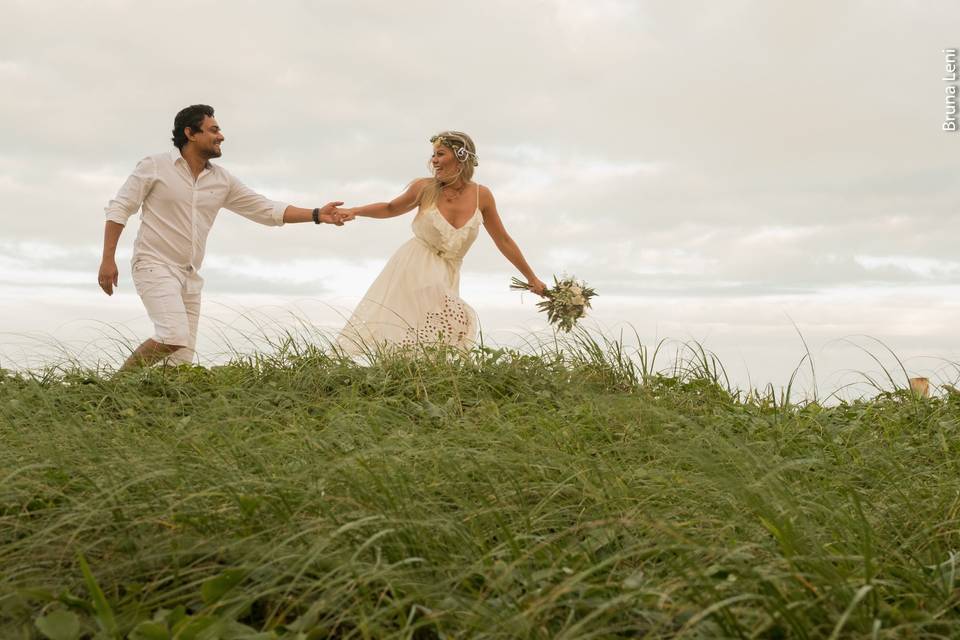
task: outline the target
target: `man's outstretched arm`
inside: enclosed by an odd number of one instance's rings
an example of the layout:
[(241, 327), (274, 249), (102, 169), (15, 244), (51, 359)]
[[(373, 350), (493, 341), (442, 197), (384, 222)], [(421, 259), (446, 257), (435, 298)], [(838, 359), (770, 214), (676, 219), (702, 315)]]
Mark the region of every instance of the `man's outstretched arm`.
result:
[[(228, 174), (230, 185), (223, 207), (255, 222), (270, 226), (277, 226), (289, 223), (313, 222), (313, 209), (298, 207), (282, 202), (271, 200), (247, 187), (233, 176)], [(354, 217), (337, 209), (343, 202), (330, 202), (319, 209), (319, 222), (340, 225), (350, 220)]]
[(98, 275), (98, 283), (107, 295), (112, 295), (113, 289), (118, 283), (118, 270), (115, 259), (115, 254), (119, 238), (125, 226), (112, 220), (107, 220), (105, 224), (103, 250), (102, 259)]

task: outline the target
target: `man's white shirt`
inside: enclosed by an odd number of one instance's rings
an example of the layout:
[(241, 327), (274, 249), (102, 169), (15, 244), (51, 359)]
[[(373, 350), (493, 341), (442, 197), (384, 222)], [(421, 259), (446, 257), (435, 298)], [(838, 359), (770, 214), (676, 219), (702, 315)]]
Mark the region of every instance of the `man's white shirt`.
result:
[(142, 208), (142, 220), (133, 248), (133, 263), (157, 263), (169, 267), (180, 278), (189, 292), (199, 292), (203, 282), (197, 273), (203, 262), (207, 237), (220, 208), (225, 208), (258, 223), (273, 226), (283, 225), (283, 213), (289, 204), (271, 200), (251, 190), (220, 166), (209, 163), (194, 181), (190, 167), (177, 148), (170, 152), (147, 157), (140, 161), (112, 201), (105, 207), (106, 219), (125, 225), (130, 216)]

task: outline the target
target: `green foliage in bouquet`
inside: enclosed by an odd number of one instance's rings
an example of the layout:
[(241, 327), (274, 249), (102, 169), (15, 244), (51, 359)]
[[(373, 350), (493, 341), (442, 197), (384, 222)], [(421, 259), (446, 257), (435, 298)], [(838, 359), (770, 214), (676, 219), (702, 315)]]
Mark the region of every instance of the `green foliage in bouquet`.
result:
[[(545, 299), (537, 304), (538, 308), (547, 313), (549, 323), (558, 329), (567, 332), (571, 331), (578, 320), (586, 315), (586, 309), (591, 308), (590, 299), (596, 295), (596, 291), (582, 282), (572, 277), (567, 277), (560, 279), (554, 276), (555, 287), (546, 289), (544, 295)], [(510, 288), (514, 290), (530, 290), (530, 284), (514, 276)]]

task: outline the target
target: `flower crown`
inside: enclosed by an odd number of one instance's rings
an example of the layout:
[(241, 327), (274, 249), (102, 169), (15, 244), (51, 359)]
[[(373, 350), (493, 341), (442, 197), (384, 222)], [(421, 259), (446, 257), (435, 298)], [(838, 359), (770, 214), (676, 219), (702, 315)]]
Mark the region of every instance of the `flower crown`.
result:
[(455, 155), (460, 162), (466, 162), (472, 155), (472, 165), (477, 167), (479, 163), (477, 154), (467, 149), (464, 141), (460, 139), (451, 137), (447, 137), (440, 135), (436, 135), (431, 137), (429, 141), (435, 145), (440, 144), (449, 148), (454, 151)]

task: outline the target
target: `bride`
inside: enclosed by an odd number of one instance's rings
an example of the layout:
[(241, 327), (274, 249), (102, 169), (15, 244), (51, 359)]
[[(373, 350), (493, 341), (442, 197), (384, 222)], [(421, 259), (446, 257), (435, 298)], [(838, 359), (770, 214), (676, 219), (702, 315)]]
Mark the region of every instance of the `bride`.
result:
[(391, 201), (337, 210), (342, 214), (375, 218), (391, 218), (419, 208), (412, 222), (414, 236), (396, 251), (364, 296), (338, 338), (338, 346), (347, 353), (358, 354), (385, 348), (443, 345), (464, 348), (473, 345), (477, 331), (476, 313), (459, 297), (459, 279), (462, 260), (477, 236), (481, 222), (501, 253), (521, 272), (535, 293), (542, 295), (546, 287), (536, 276), (514, 241), (505, 230), (491, 190), (472, 181), (474, 168), (478, 163), (475, 145), (467, 133), (446, 131), (431, 138), (433, 152), (430, 161), (433, 177), (414, 180), (403, 193)]

